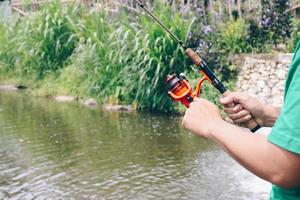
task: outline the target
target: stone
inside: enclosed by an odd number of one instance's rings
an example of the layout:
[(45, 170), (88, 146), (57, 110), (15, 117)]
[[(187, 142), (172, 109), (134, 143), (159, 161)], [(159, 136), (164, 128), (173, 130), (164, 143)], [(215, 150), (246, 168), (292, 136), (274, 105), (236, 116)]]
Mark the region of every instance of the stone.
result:
[(283, 69), (279, 69), (277, 72), (277, 75), (279, 79), (285, 79), (286, 77), (287, 72)]
[(257, 83), (257, 87), (263, 89), (266, 85), (265, 81), (261, 80), (260, 79)]
[(285, 80), (278, 80), (277, 82), (278, 84), (276, 85), (280, 88), (284, 88), (285, 84)]
[(82, 103), (84, 106), (91, 107), (96, 107), (97, 105), (97, 101), (94, 99), (91, 98), (86, 100)]
[(253, 64), (257, 63), (257, 59), (252, 58), (250, 57), (246, 57), (245, 59), (245, 63), (248, 64)]
[(264, 87), (262, 91), (263, 92), (265, 96), (270, 95), (271, 91), (269, 87)]
[[(269, 54), (248, 54), (250, 55), (245, 54), (241, 55), (245, 62), (240, 62), (239, 69), (239, 73), (237, 83), (237, 89), (252, 95), (260, 97), (264, 101), (271, 103), (281, 104), (283, 95), (285, 81), (289, 65), (291, 61), (292, 54), (281, 54), (277, 55)], [(235, 56), (236, 60), (240, 60), (237, 55)]]
[(250, 76), (253, 81), (254, 79), (254, 81), (258, 80), (260, 76), (259, 73), (252, 73)]
[(270, 68), (273, 69), (277, 68), (276, 67), (276, 63), (275, 62), (271, 62), (270, 64)]
[(104, 104), (103, 107), (106, 111), (110, 111), (121, 112), (123, 111), (128, 112), (132, 112), (133, 110), (132, 106), (130, 105), (116, 105)]
[(16, 91), (19, 89), (14, 85), (0, 85), (0, 90), (5, 91)]
[(278, 60), (280, 60), (280, 62), (285, 63), (286, 63), (290, 64), (293, 56), (293, 54), (282, 54), (278, 55)]
[(275, 89), (274, 87), (271, 91), (271, 96), (274, 97), (282, 96), (283, 95), (282, 92), (281, 93), (279, 89), (275, 87)]
[(247, 91), (248, 90), (248, 86), (249, 85), (245, 84), (241, 86), (241, 90), (243, 91)]
[(75, 100), (75, 97), (71, 96), (55, 96), (54, 99), (55, 100), (59, 102), (71, 102)]

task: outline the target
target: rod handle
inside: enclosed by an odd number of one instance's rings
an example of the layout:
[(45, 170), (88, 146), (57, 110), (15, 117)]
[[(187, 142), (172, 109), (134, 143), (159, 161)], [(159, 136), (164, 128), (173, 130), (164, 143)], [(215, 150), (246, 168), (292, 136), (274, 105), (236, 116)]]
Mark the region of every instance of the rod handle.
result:
[[(214, 82), (216, 78), (212, 72), (210, 74), (212, 75), (208, 76), (208, 74), (206, 74), (204, 75), (209, 77), (207, 78), (214, 83), (213, 85), (225, 96), (229, 95), (230, 93), (230, 91), (225, 88), (222, 83), (218, 81), (216, 82)], [(192, 49), (191, 48), (187, 48), (186, 51), (186, 55), (191, 59), (193, 63), (197, 66), (201, 65), (203, 62), (202, 58)], [(251, 132), (253, 132), (257, 131), (261, 127), (252, 116), (250, 120), (249, 120), (244, 124), (243, 125), (251, 130)], [(228, 106), (234, 106), (234, 104), (230, 105)], [(209, 71), (210, 71), (208, 67), (207, 69)], [(221, 87), (219, 88), (219, 85), (223, 87)], [(207, 71), (206, 73), (208, 73)], [(220, 89), (221, 88), (221, 91)]]
[[(251, 119), (244, 123), (243, 125), (251, 130), (252, 133), (253, 131), (253, 133), (259, 129), (260, 127), (261, 129), (261, 127), (254, 118), (255, 117), (251, 116)], [(224, 97), (228, 96), (231, 92), (228, 90), (226, 91), (222, 94)], [(234, 103), (233, 103), (227, 106), (233, 107), (234, 105)]]
[(203, 60), (202, 59), (193, 49), (189, 48), (187, 48), (185, 54), (186, 52), (186, 54), (192, 61), (196, 66), (199, 66)]

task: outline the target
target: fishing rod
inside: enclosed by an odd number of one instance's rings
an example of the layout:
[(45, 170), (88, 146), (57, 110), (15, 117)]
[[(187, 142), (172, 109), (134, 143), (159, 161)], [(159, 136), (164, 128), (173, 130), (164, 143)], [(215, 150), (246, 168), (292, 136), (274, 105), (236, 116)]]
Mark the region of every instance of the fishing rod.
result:
[[(182, 73), (178, 75), (177, 74), (167, 75), (165, 82), (166, 82), (168, 89), (168, 94), (174, 101), (178, 101), (182, 104), (188, 107), (195, 97), (199, 97), (202, 85), (206, 81), (210, 82), (219, 92), (225, 96), (227, 96), (230, 92), (216, 76), (211, 70), (201, 57), (191, 48), (187, 48), (185, 44), (173, 33), (155, 16), (150, 12), (140, 0), (135, 0), (136, 3), (148, 14), (168, 33), (169, 33), (174, 40), (183, 48), (186, 54), (192, 61), (202, 75), (202, 78), (197, 82), (196, 88), (194, 92), (191, 86), (186, 78)], [(261, 127), (255, 120), (253, 117), (245, 124), (253, 133)]]

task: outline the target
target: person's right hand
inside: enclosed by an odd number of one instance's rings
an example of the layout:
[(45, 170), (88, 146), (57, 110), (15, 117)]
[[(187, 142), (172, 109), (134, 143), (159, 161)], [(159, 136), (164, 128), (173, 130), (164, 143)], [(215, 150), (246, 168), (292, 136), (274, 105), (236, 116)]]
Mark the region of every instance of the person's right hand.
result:
[(265, 104), (260, 101), (256, 98), (246, 94), (242, 93), (235, 92), (231, 92), (230, 94), (225, 97), (221, 97), (219, 101), (224, 107), (224, 111), (228, 114), (229, 118), (233, 120), (234, 123), (239, 124), (244, 124), (252, 118), (250, 117), (254, 117), (258, 124), (262, 125), (264, 120), (264, 110)]

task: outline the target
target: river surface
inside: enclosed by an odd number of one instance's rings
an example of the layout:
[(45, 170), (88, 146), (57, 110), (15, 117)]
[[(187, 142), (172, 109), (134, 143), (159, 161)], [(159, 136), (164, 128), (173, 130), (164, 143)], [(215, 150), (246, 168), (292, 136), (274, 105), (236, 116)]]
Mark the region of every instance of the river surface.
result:
[(173, 199), (226, 200), (257, 200), (268, 199), (270, 185), (243, 169), (214, 144), (208, 141), (186, 133), (180, 126), (180, 119), (174, 116), (143, 113), (127, 113), (105, 112), (100, 109), (90, 109), (74, 104), (64, 104), (41, 98), (33, 98), (21, 93), (2, 93), (0, 95), (0, 199), (79, 199)]

